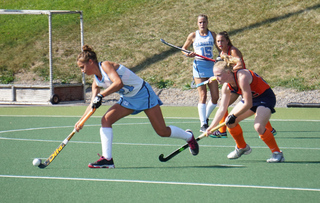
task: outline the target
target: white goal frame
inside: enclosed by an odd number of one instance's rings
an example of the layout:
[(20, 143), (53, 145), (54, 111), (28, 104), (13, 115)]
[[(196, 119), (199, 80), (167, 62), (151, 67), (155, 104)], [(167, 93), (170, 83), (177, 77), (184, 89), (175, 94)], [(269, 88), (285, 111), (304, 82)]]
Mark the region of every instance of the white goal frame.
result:
[[(14, 10), (0, 9), (0, 14), (16, 14), (14, 15), (21, 14), (42, 15), (48, 15), (49, 33), (49, 60), (50, 76), (49, 74), (50, 80), (50, 88), (51, 98), (54, 94), (53, 79), (52, 57), (52, 15), (55, 14), (79, 14), (80, 16), (80, 29), (81, 43), (81, 47), (80, 49), (81, 51), (84, 43), (84, 39), (83, 18), (83, 13), (82, 11), (78, 11), (58, 10)], [(84, 102), (86, 101), (85, 94), (85, 76), (82, 72), (83, 95), (84, 97)]]

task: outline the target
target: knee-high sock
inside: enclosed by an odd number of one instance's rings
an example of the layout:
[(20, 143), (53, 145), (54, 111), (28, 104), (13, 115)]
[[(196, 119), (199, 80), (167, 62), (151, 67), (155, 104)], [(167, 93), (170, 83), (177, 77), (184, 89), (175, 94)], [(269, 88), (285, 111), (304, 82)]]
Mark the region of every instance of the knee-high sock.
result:
[(215, 108), (217, 105), (218, 104), (213, 104), (211, 100), (210, 100), (207, 105), (206, 108), (206, 118), (207, 120), (210, 116), (212, 112)]
[(272, 153), (275, 152), (280, 152), (280, 150), (278, 146), (272, 133), (267, 129), (266, 129), (263, 135), (259, 135), (260, 137), (270, 149)]
[[(219, 124), (223, 123), (227, 117), (228, 115), (228, 109), (225, 114), (221, 120), (220, 120)], [(222, 133), (226, 132), (226, 126), (221, 126), (223, 127), (219, 128), (219, 131)]]
[(238, 148), (241, 149), (246, 147), (246, 143), (243, 136), (243, 132), (241, 127), (238, 123), (234, 128), (228, 128), (229, 133), (231, 134), (235, 141)]
[(171, 128), (171, 133), (170, 137), (172, 138), (176, 138), (185, 140), (187, 142), (191, 140), (192, 136), (190, 133), (188, 133), (182, 129), (175, 126), (170, 125), (169, 127)]
[(272, 128), (271, 124), (269, 120), (265, 127), (267, 129), (270, 131), (274, 130), (273, 129), (273, 126)]
[(206, 124), (206, 104), (198, 103), (198, 111), (201, 124), (201, 126), (204, 124)]
[(107, 159), (110, 160), (112, 157), (112, 146), (113, 136), (113, 132), (112, 128), (106, 127), (101, 127), (100, 130), (100, 134), (102, 149), (102, 156)]

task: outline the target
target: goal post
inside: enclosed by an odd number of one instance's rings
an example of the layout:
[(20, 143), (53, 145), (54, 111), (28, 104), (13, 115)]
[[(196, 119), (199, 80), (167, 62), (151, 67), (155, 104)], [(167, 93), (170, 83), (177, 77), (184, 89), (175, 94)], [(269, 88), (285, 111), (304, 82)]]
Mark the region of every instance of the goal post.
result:
[[(58, 10), (14, 10), (0, 9), (0, 14), (11, 14), (16, 15), (20, 14), (39, 15), (48, 15), (49, 36), (49, 65), (50, 91), (50, 97), (51, 99), (54, 95), (53, 78), (53, 73), (52, 52), (52, 15), (55, 14), (79, 14), (80, 16), (80, 31), (81, 45), (80, 50), (81, 50), (84, 44), (84, 38), (83, 17), (83, 12), (81, 11)], [(85, 94), (85, 75), (86, 74), (82, 73), (82, 77), (83, 93), (84, 102), (86, 101)]]

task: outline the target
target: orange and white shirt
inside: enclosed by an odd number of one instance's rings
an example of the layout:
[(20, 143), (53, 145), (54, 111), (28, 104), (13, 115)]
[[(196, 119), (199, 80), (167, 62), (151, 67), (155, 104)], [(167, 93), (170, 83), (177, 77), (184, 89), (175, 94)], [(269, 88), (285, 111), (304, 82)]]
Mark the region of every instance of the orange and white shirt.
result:
[[(250, 73), (252, 77), (253, 78), (251, 83), (250, 86), (252, 94), (252, 98), (255, 98), (259, 96), (263, 93), (268, 89), (270, 89), (270, 87), (265, 80), (256, 73), (252, 71), (247, 69)], [(237, 72), (242, 70), (236, 70), (238, 71), (234, 72), (234, 76), (237, 88), (232, 87), (228, 82), (228, 85), (229, 89), (234, 93), (241, 95), (242, 95), (242, 92), (240, 88), (239, 87), (237, 75)]]

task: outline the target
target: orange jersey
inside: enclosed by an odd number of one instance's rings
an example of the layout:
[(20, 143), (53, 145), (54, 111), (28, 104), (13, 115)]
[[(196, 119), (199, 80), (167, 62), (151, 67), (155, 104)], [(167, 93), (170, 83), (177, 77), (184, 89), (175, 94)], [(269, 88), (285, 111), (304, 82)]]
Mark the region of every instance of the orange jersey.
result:
[[(251, 90), (252, 94), (252, 98), (256, 98), (257, 97), (263, 93), (268, 89), (270, 88), (266, 81), (264, 81), (262, 77), (259, 76), (259, 75), (252, 71), (247, 69), (250, 73), (252, 77), (252, 81), (250, 85)], [(235, 88), (233, 88), (228, 82), (228, 86), (231, 91), (237, 94), (242, 95), (242, 92), (240, 88), (239, 87), (237, 75), (237, 73), (239, 70), (235, 72), (234, 71), (234, 76), (237, 87)]]
[[(241, 57), (241, 60), (243, 64), (243, 69), (246, 69), (245, 63), (243, 57)], [(228, 47), (228, 51), (227, 55), (231, 55), (231, 50), (232, 46), (230, 46)], [(221, 54), (223, 54), (223, 51), (221, 51)]]

